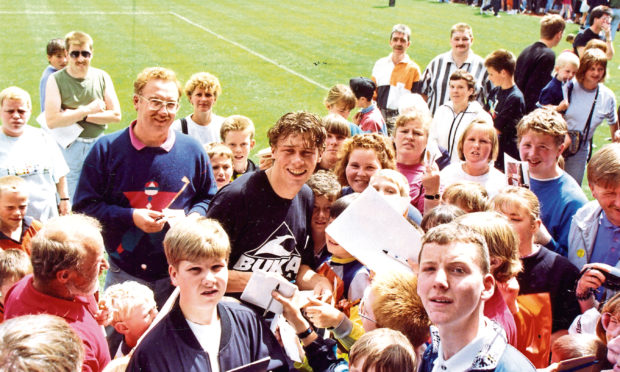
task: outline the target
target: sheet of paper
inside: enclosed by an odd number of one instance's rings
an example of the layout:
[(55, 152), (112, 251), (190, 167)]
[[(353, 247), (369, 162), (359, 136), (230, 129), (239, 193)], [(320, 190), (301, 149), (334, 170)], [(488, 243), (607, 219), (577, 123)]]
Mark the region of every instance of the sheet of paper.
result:
[(225, 372), (266, 372), (268, 368), (271, 357), (266, 357), (250, 363), (227, 371)]
[(525, 187), (529, 188), (530, 181), (529, 180), (529, 171), (527, 162), (520, 161), (513, 158), (509, 154), (504, 153), (504, 166), (505, 174), (507, 178), (508, 185), (513, 186), (518, 186)]
[(299, 346), (300, 342), (296, 335), (294, 328), (280, 315), (278, 318), (278, 324), (280, 335), (285, 352), (290, 359), (301, 364), (302, 360), (300, 353)]
[(84, 129), (79, 124), (75, 123), (65, 127), (50, 129), (47, 125), (44, 112), (43, 112), (35, 119), (40, 125), (43, 130), (50, 134), (59, 145), (66, 149), (68, 146), (76, 140)]
[(272, 292), (277, 289), (283, 296), (288, 297), (292, 296), (295, 292), (296, 286), (288, 281), (280, 275), (274, 273), (270, 273), (260, 270), (253, 272), (241, 296), (241, 300), (248, 302), (268, 311), (272, 312), (277, 315), (282, 313), (282, 305), (272, 297)]
[(370, 269), (378, 273), (396, 270), (412, 271), (406, 261), (417, 262), (418, 255), (421, 245), (421, 234), (410, 225), (405, 218), (394, 209), (390, 205), (374, 188), (369, 187), (356, 199), (327, 227), (326, 232), (346, 250)]

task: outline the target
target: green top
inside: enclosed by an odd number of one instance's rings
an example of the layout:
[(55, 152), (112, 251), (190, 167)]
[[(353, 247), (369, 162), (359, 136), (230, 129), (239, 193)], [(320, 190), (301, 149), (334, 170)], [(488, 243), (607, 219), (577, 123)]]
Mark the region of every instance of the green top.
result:
[[(67, 73), (66, 69), (62, 69), (53, 74), (59, 89), (61, 100), (61, 109), (76, 109), (80, 106), (89, 104), (95, 99), (99, 99), (104, 100), (105, 88), (105, 73), (101, 70), (90, 67), (87, 75), (84, 79), (80, 79), (72, 77)], [(80, 138), (96, 138), (104, 132), (107, 126), (88, 122), (83, 120), (76, 122), (85, 129), (80, 134)]]

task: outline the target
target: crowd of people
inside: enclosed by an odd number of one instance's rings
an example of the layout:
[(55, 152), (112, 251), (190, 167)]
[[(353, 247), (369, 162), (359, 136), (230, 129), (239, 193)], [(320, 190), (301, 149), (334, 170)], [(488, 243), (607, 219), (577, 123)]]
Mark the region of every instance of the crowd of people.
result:
[[(609, 26), (612, 9), (601, 5), (591, 9), (591, 25), (575, 38), (574, 49), (556, 56), (552, 49), (562, 39), (566, 21), (555, 14), (540, 19), (540, 39), (515, 56), (502, 48), (483, 58), (472, 52), (473, 29), (462, 22), (450, 28), (450, 50), (435, 57), (423, 72), (408, 54), (412, 31), (404, 24), (395, 25), (389, 36), (390, 54), (378, 60), (368, 75), (331, 87), (325, 99), (326, 117), (303, 111), (285, 113), (267, 132), (269, 147), (258, 152), (259, 165), (250, 160), (256, 133), (252, 119), (242, 115), (218, 116), (213, 111), (222, 90), (217, 76), (198, 71), (182, 87), (173, 70), (161, 67), (146, 68), (135, 77), (133, 95), (136, 118), (123, 129), (106, 135), (107, 124), (123, 120), (112, 79), (105, 71), (92, 67), (93, 39), (77, 30), (47, 44), (49, 65), (42, 75), (40, 129), (28, 124), (32, 110), (30, 94), (19, 87), (7, 87), (0, 94), (0, 370), (71, 371), (226, 371), (244, 366), (247, 370), (302, 371), (556, 371), (568, 358), (597, 369), (620, 369), (620, 143), (610, 143), (595, 151), (592, 141), (596, 128), (606, 120), (613, 142), (620, 142), (615, 94), (604, 85), (607, 62), (614, 55)], [(410, 246), (421, 246), (390, 270), (379, 272), (354, 253), (358, 251), (326, 230), (334, 221), (347, 218), (368, 188), (376, 190), (421, 238)], [(268, 292), (265, 307), (249, 301), (259, 277), (279, 281)], [(176, 119), (183, 93), (194, 109), (189, 116)], [(383, 229), (361, 216), (357, 231)], [(585, 172), (594, 200), (589, 202), (581, 187)], [(99, 277), (106, 271), (104, 289), (99, 293)]]

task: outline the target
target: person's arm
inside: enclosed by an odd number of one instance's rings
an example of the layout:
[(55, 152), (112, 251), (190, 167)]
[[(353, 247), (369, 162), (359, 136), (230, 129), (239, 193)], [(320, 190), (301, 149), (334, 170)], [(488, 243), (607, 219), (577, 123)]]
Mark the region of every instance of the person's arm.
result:
[(611, 33), (610, 24), (608, 23), (602, 26), (605, 35), (606, 47), (607, 45), (606, 56), (608, 61), (611, 61), (615, 53), (615, 51), (613, 45), (613, 41), (611, 35)]
[(620, 142), (620, 133), (619, 124), (617, 121), (616, 123), (609, 125), (611, 134), (612, 141), (615, 142)]
[(95, 99), (87, 105), (80, 106), (75, 109), (69, 109), (63, 110), (61, 105), (62, 101), (57, 83), (53, 74), (48, 80), (46, 88), (45, 109), (45, 116), (47, 125), (50, 129), (68, 126), (84, 119), (88, 116), (105, 110), (105, 102), (99, 99)]
[(192, 201), (192, 205), (188, 213), (189, 214), (196, 213), (202, 216), (206, 216), (211, 202), (217, 192), (217, 188), (212, 168), (209, 157), (202, 146), (198, 146), (197, 152), (198, 150), (200, 154), (199, 168), (195, 170), (194, 185), (196, 193)]
[(252, 272), (243, 272), (235, 270), (229, 270), (227, 287), (226, 289), (226, 293), (239, 293), (243, 292), (252, 275)]
[(581, 271), (585, 270), (584, 274), (579, 279), (575, 291), (575, 297), (577, 298), (582, 313), (593, 307), (597, 307), (598, 303), (594, 295), (594, 291), (602, 285), (605, 281), (605, 277), (603, 273), (611, 271), (612, 267), (602, 263), (592, 263), (584, 265)]
[(104, 96), (105, 110), (100, 112), (92, 113), (87, 116), (86, 121), (90, 123), (99, 124), (116, 123), (121, 121), (121, 115), (120, 104), (115, 91), (112, 80), (108, 74), (104, 72), (105, 88)]
[(583, 52), (585, 48), (585, 46), (578, 46), (576, 47), (577, 53), (577, 54), (580, 58), (583, 54)]
[[(425, 194), (424, 197), (424, 214), (425, 214), (432, 209), (437, 206), (440, 202), (440, 198), (435, 197), (440, 194), (440, 173), (436, 163), (431, 166), (426, 166), (426, 173), (423, 177), (422, 182), (424, 189)], [(430, 196), (434, 197), (429, 199)]]
[(58, 208), (60, 215), (65, 215), (69, 213), (71, 209), (66, 178), (66, 176), (61, 176), (56, 186), (57, 192), (60, 200)]
[(313, 290), (315, 295), (316, 295), (323, 300), (330, 297), (333, 291), (332, 285), (329, 280), (325, 277), (314, 272), (308, 265), (302, 264), (299, 269), (296, 279), (296, 283), (300, 290)]

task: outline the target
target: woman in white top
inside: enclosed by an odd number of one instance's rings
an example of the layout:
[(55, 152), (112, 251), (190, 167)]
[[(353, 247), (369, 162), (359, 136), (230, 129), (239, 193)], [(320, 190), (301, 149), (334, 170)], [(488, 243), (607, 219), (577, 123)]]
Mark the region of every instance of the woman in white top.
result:
[(467, 126), (475, 119), (480, 119), (492, 125), (493, 122), (491, 117), (476, 100), (476, 82), (473, 76), (464, 70), (457, 70), (450, 76), (449, 89), (450, 101), (438, 108), (431, 124), (429, 137), (429, 141), (436, 141), (440, 148), (448, 150), (452, 162), (459, 162), (459, 157), (456, 148), (460, 137)]
[(493, 167), (493, 162), (497, 158), (498, 150), (498, 140), (497, 133), (493, 125), (477, 118), (466, 127), (462, 136), (458, 142), (457, 151), (460, 161), (452, 163), (440, 172), (440, 181), (443, 189), (448, 186), (458, 181), (471, 181), (479, 183), (486, 189), (488, 194), (491, 198), (508, 185), (505, 175), (500, 171)]

